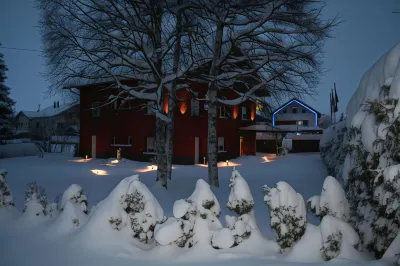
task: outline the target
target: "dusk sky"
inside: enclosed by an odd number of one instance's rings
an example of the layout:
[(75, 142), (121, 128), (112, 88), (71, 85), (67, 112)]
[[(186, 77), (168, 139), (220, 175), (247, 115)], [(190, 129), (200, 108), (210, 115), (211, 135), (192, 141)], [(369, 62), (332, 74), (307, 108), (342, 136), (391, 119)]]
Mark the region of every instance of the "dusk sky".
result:
[[(326, 72), (321, 78), (321, 82), (318, 87), (319, 95), (314, 99), (303, 99), (310, 105), (322, 113), (329, 113), (329, 93), (335, 81), (339, 98), (339, 112), (344, 111), (345, 106), (356, 89), (362, 76), (383, 54), (400, 41), (400, 32), (398, 28), (400, 24), (400, 14), (393, 14), (392, 11), (400, 11), (400, 0), (329, 0), (323, 18), (331, 18), (338, 14), (345, 21), (333, 31), (334, 38), (327, 40), (325, 48), (324, 68)], [(42, 74), (45, 69), (45, 62), (40, 52), (15, 50), (0, 48), (0, 52), (4, 54), (5, 61), (9, 69), (7, 73), (8, 79), (6, 83), (11, 89), (11, 97), (17, 101), (16, 110), (36, 110), (39, 103), (43, 107), (50, 105), (58, 98), (47, 98), (45, 93), (49, 84)], [(39, 29), (37, 28), (39, 16), (34, 0), (2, 0), (0, 12), (0, 41), (3, 47), (37, 50), (41, 50), (41, 39)]]

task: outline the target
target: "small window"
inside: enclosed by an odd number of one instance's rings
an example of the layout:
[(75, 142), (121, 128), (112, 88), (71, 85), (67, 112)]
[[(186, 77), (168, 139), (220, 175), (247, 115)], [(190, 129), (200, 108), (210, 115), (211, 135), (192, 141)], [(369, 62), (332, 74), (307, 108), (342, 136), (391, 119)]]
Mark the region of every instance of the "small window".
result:
[(302, 109), (302, 113), (306, 113), (306, 111), (303, 107)]
[(293, 107), (292, 109), (292, 113), (296, 114), (297, 112), (297, 107)]
[(63, 123), (57, 123), (57, 128), (61, 129), (62, 127), (63, 129)]
[(95, 118), (100, 117), (100, 103), (93, 103), (92, 106), (92, 117)]
[(218, 137), (218, 151), (225, 151), (224, 142), (224, 137)]
[(287, 113), (287, 109), (284, 109), (283, 108), (282, 113)]
[(128, 145), (132, 145), (132, 137), (130, 136), (128, 136)]
[(38, 122), (36, 122), (36, 128), (39, 128), (40, 127), (40, 123)]
[(220, 118), (226, 118), (228, 117), (227, 114), (225, 106), (220, 106), (219, 109), (220, 114)]
[(116, 136), (112, 137), (112, 145), (116, 145), (116, 137), (114, 137)]
[(199, 116), (200, 105), (199, 105), (198, 94), (199, 93), (195, 92), (194, 91), (193, 96), (191, 100), (191, 115), (194, 116)]
[(242, 120), (247, 120), (248, 119), (246, 107), (244, 105), (242, 108)]
[(147, 152), (155, 152), (155, 138), (153, 137), (147, 137)]

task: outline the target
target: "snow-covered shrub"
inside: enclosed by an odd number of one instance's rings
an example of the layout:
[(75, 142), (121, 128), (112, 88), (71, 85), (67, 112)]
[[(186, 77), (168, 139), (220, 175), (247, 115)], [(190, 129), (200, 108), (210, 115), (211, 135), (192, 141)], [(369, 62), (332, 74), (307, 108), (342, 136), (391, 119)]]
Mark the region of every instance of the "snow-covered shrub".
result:
[(132, 236), (142, 242), (148, 244), (153, 242), (154, 238), (154, 231), (156, 224), (160, 223), (164, 221), (163, 210), (156, 199), (149, 190), (140, 180), (138, 175), (135, 175), (126, 179), (127, 183), (129, 180), (129, 186), (120, 191), (121, 187), (117, 187), (119, 191), (114, 191), (119, 195), (119, 201), (116, 207), (117, 211), (112, 212), (116, 214), (110, 216), (108, 220), (111, 227), (119, 231), (123, 229), (127, 226), (131, 227)]
[(86, 196), (84, 195), (83, 190), (80, 186), (76, 184), (73, 184), (67, 188), (63, 194), (60, 201), (58, 202), (60, 211), (64, 211), (63, 210), (67, 202), (70, 201), (74, 204), (78, 206), (79, 206), (83, 213), (88, 214), (88, 201)]
[(61, 200), (56, 203), (49, 204), (48, 208), (52, 217), (58, 215), (60, 212), (57, 223), (62, 230), (68, 231), (72, 229), (80, 226), (86, 222), (88, 218), (87, 216), (88, 212), (88, 204), (87, 197), (84, 195), (83, 190), (79, 185), (73, 184), (67, 188), (62, 195)]
[[(198, 179), (195, 189), (191, 196), (186, 199), (177, 200), (174, 204), (173, 209), (174, 218), (170, 218), (164, 223), (157, 225), (155, 232), (155, 238), (158, 244), (163, 245), (174, 244), (180, 247), (191, 247), (199, 242), (208, 245), (210, 245), (212, 241), (212, 232), (222, 229), (222, 226), (218, 219), (221, 210), (219, 203), (216, 197), (212, 192), (208, 183), (201, 179)], [(196, 236), (196, 232), (201, 235)]]
[(46, 192), (44, 188), (37, 185), (36, 182), (31, 182), (30, 184), (29, 182), (27, 189), (25, 193), (25, 205), (23, 211), (24, 214), (28, 216), (47, 216), (46, 209), (48, 202)]
[(292, 246), (304, 233), (307, 225), (306, 216), (306, 210), (303, 197), (298, 193), (287, 183), (282, 181), (277, 183), (276, 188), (270, 188), (264, 185), (262, 188), (265, 194), (264, 198), (264, 202), (269, 206), (271, 222), (271, 227), (275, 229), (277, 233), (277, 241), (281, 248), (281, 253)]
[(10, 189), (7, 184), (6, 175), (7, 177), (8, 172), (3, 169), (1, 170), (0, 171), (0, 207), (14, 206), (13, 197)]
[(252, 229), (256, 229), (257, 227), (253, 209), (254, 207), (254, 200), (247, 182), (240, 174), (237, 170), (233, 169), (232, 174), (230, 180), (230, 190), (229, 199), (227, 205), (228, 209), (235, 212), (239, 216), (237, 217), (226, 215), (225, 219), (227, 226), (231, 231), (234, 238), (234, 246), (238, 245), (244, 240), (249, 238), (251, 234)]
[(320, 196), (313, 196), (307, 201), (309, 209), (322, 218), (326, 215), (329, 215), (335, 217), (344, 221), (348, 221), (350, 215), (350, 211), (349, 204), (346, 197), (345, 193), (342, 187), (338, 181), (332, 176), (328, 176), (325, 180), (323, 186)]
[(332, 216), (327, 215), (323, 217), (320, 226), (322, 238), (322, 245), (321, 249), (323, 256), (324, 260), (330, 260), (334, 258), (338, 257), (343, 250), (354, 250), (355, 253), (359, 248), (360, 240), (358, 235), (352, 227), (347, 223), (342, 220)]

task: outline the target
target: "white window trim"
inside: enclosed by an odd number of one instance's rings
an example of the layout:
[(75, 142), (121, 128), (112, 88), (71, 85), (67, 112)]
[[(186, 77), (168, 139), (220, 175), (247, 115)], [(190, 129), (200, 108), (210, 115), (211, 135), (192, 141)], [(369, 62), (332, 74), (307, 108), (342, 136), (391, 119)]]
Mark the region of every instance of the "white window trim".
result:
[[(147, 137), (146, 140), (146, 154), (155, 154), (156, 152), (155, 137)], [(149, 139), (152, 139), (153, 147), (152, 146), (153, 151), (149, 151), (149, 148), (152, 148), (150, 147), (149, 146)]]
[(116, 138), (114, 135), (113, 139), (113, 143), (109, 146), (116, 147), (132, 147), (132, 144), (120, 144), (116, 143)]

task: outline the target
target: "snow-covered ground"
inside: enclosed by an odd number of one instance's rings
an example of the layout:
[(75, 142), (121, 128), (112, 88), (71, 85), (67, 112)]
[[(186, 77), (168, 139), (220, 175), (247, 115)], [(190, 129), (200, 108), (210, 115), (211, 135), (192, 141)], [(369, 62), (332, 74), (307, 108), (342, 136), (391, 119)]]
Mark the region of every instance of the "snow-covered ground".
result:
[[(140, 263), (147, 265), (183, 264), (194, 264), (203, 265), (207, 263), (222, 265), (241, 265), (245, 264), (260, 265), (270, 264), (277, 265), (292, 263), (272, 251), (270, 241), (261, 238), (253, 237), (243, 244), (235, 248), (218, 250), (203, 248), (196, 245), (186, 256), (177, 256), (176, 251), (168, 246), (147, 251), (131, 246), (115, 245), (114, 239), (108, 238), (106, 232), (103, 237), (101, 226), (96, 237), (85, 239), (86, 232), (74, 232), (58, 236), (50, 232), (54, 229), (54, 221), (35, 219), (35, 222), (18, 217), (11, 219), (3, 219), (0, 211), (0, 251), (1, 265), (57, 265), (61, 266), (72, 265), (130, 265)], [(166, 216), (173, 217), (173, 205), (176, 200), (188, 198), (194, 190), (198, 179), (207, 179), (207, 168), (201, 165), (189, 166), (174, 166), (172, 179), (169, 183), (169, 190), (166, 191), (155, 185), (156, 170), (148, 163), (126, 161), (116, 164), (101, 160), (74, 159), (62, 154), (46, 154), (44, 158), (26, 157), (0, 160), (0, 168), (8, 170), (7, 182), (13, 194), (16, 208), (21, 211), (24, 206), (24, 193), (28, 183), (34, 181), (46, 189), (49, 202), (61, 195), (72, 184), (79, 184), (87, 196), (89, 210), (101, 201), (109, 196), (110, 192), (126, 177), (139, 174), (142, 182), (148, 187), (160, 204)], [(247, 182), (254, 198), (254, 213), (259, 228), (264, 236), (272, 240), (276, 236), (270, 226), (269, 211), (263, 200), (264, 196), (260, 186), (266, 185), (273, 188), (278, 181), (285, 181), (306, 199), (321, 192), (323, 182), (327, 174), (319, 154), (290, 154), (284, 157), (266, 156), (249, 156), (230, 161), (227, 167), (225, 162), (220, 164), (219, 173), (221, 187), (212, 189), (221, 206), (221, 221), (224, 225), (224, 216), (234, 214), (226, 208), (230, 192), (229, 183), (234, 165)], [(333, 261), (348, 265), (363, 265), (367, 263), (336, 259)], [(318, 225), (320, 220), (309, 213), (307, 222)], [(369, 261), (367, 265), (388, 265), (390, 262), (378, 261)], [(97, 248), (99, 242), (111, 244), (106, 250)]]

